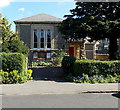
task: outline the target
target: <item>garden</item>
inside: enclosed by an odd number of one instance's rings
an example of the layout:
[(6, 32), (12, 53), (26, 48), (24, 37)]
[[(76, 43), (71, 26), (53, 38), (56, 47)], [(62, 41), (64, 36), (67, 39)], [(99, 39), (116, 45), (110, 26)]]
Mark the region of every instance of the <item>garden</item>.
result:
[(60, 49), (61, 50), (57, 50), (57, 51), (52, 53), (51, 58), (50, 60), (41, 60), (29, 62), (29, 66), (33, 67), (46, 66), (44, 67), (57, 66), (61, 66), (61, 63), (63, 58), (66, 54), (66, 52), (64, 50)]
[(28, 58), (29, 48), (25, 45), (23, 41), (21, 41), (19, 36), (18, 33), (12, 31), (11, 29), (11, 25), (7, 19), (2, 17), (1, 12), (0, 15), (0, 34), (2, 37), (2, 39), (0, 39), (0, 49), (3, 51), (0, 54), (0, 64), (2, 68), (1, 67), (0, 74), (0, 83), (7, 84), (15, 84), (27, 82), (27, 81), (32, 79), (32, 70), (28, 69)]
[(107, 61), (91, 60), (76, 60), (76, 58), (72, 56), (65, 56), (63, 59), (62, 63), (62, 67), (65, 74), (65, 78), (69, 81), (79, 83), (119, 83), (120, 81), (120, 61)]
[(2, 52), (4, 53), (0, 53), (0, 57), (2, 62), (2, 70), (0, 70), (0, 83), (7, 84), (15, 84), (27, 82), (27, 81), (32, 79), (32, 71), (31, 69), (27, 69), (28, 60), (25, 54), (24, 56), (22, 53), (6, 53)]

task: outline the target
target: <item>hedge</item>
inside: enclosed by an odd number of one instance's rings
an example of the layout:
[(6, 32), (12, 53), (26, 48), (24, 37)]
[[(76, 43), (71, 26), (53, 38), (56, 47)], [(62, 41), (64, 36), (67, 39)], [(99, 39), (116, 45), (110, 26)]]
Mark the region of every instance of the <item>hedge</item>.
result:
[(114, 76), (115, 75), (119, 75), (120, 73), (120, 61), (106, 61), (92, 60), (76, 60), (73, 66), (73, 73), (71, 73), (75, 76), (81, 76), (83, 74), (88, 74), (88, 76), (98, 75), (102, 75), (105, 76), (110, 75)]
[(24, 75), (19, 74), (17, 70), (14, 70), (10, 72), (5, 72), (1, 70), (0, 71), (0, 83), (7, 84), (16, 84), (20, 83), (18, 84), (22, 83), (27, 82), (27, 81), (32, 79), (31, 75), (32, 77), (32, 71), (30, 68), (28, 71), (27, 69), (27, 73), (28, 74)]
[(27, 74), (27, 66), (28, 60), (26, 56), (21, 53), (6, 53), (2, 52), (4, 53), (0, 53), (0, 58), (2, 62), (2, 70), (6, 72), (10, 72), (14, 70), (17, 70), (19, 74), (23, 75)]
[(71, 72), (73, 72), (73, 68), (72, 68), (74, 64), (74, 63), (76, 60), (77, 59), (73, 56), (64, 56), (63, 60), (62, 61), (62, 67), (65, 74), (66, 75)]

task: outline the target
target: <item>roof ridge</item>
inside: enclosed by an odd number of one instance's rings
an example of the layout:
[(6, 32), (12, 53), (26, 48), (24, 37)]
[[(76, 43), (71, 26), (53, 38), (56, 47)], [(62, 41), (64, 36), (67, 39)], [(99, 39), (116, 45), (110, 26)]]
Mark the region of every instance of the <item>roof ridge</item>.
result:
[(52, 22), (56, 21), (54, 22), (58, 21), (59, 22), (63, 20), (63, 19), (49, 14), (44, 13), (41, 13), (28, 17), (17, 20), (14, 22), (19, 22), (32, 21), (30, 22), (34, 21), (32, 22), (38, 21), (36, 22), (41, 21), (52, 21)]

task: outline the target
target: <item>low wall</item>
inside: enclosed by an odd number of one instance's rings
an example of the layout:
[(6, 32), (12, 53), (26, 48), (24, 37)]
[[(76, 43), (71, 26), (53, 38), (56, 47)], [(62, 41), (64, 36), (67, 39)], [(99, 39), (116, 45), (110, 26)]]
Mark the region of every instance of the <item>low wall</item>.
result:
[(63, 72), (62, 67), (31, 67), (33, 68), (29, 68), (33, 70), (33, 80), (39, 80), (44, 79), (42, 80), (47, 79), (56, 79), (63, 78), (64, 77), (64, 73)]
[(95, 57), (96, 60), (109, 60), (109, 54), (96, 54)]

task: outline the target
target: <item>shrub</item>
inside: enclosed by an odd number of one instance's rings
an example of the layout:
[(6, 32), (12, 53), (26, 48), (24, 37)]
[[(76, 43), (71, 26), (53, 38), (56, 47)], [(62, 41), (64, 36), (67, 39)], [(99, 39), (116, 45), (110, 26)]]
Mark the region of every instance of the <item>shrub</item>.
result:
[(73, 56), (65, 56), (62, 61), (62, 67), (65, 74), (72, 73), (73, 73), (73, 67), (74, 63), (76, 60), (77, 59)]
[(71, 82), (71, 81), (77, 83), (93, 83), (91, 84), (98, 83), (119, 83), (120, 81), (120, 76), (115, 76), (109, 75), (106, 77), (102, 75), (97, 75), (89, 76), (86, 74), (84, 74), (80, 76), (73, 77), (71, 74), (72, 73), (69, 73), (66, 78), (67, 80)]
[(20, 74), (17, 70), (14, 70), (10, 72), (5, 72), (1, 70), (0, 73), (0, 82), (4, 84), (14, 84), (28, 82), (26, 81), (32, 79), (31, 75), (32, 77), (32, 70), (27, 70), (27, 71), (26, 75), (24, 75)]
[(24, 55), (20, 53), (0, 53), (0, 57), (2, 62), (2, 70), (8, 72), (12, 72), (10, 71), (17, 70), (18, 71), (18, 75), (19, 74), (25, 75), (27, 72), (27, 64), (28, 60), (26, 56), (27, 55)]
[(53, 52), (51, 57), (53, 58), (53, 61), (55, 65), (61, 65), (63, 58), (66, 54), (66, 52), (61, 49), (55, 52)]
[(36, 61), (32, 62), (32, 66), (52, 66), (54, 64), (50, 61), (46, 61), (48, 60), (44, 61)]
[(76, 61), (73, 66), (73, 75), (76, 76), (81, 76), (83, 74), (87, 74), (89, 76), (98, 75), (102, 75), (106, 77), (108, 75), (113, 75), (111, 76), (119, 75), (120, 71), (120, 61), (102, 61), (88, 60), (76, 60)]
[(30, 80), (32, 79), (32, 75), (33, 71), (30, 69), (28, 70), (27, 71), (27, 79)]

